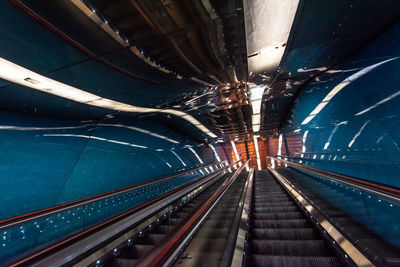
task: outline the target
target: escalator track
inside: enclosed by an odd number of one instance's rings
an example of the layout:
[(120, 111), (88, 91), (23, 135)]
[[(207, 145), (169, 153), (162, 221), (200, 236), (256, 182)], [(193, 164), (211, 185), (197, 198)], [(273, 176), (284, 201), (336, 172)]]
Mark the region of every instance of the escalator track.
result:
[(334, 250), (285, 190), (280, 183), (278, 183), (268, 171), (256, 171), (254, 181), (253, 198), (250, 221), (248, 240), (246, 263), (247, 266), (342, 266), (342, 263), (336, 255)]
[[(155, 247), (168, 240), (181, 226), (181, 224), (188, 220), (202, 205), (213, 193), (229, 176), (228, 173), (221, 178), (193, 197), (184, 201), (177, 205), (175, 210), (169, 212), (156, 221), (150, 224), (148, 228), (140, 232), (138, 236), (132, 238), (130, 245), (122, 250), (102, 264), (102, 266), (118, 267), (133, 266), (140, 266), (141, 259), (147, 256)], [(93, 266), (98, 266), (94, 262)]]

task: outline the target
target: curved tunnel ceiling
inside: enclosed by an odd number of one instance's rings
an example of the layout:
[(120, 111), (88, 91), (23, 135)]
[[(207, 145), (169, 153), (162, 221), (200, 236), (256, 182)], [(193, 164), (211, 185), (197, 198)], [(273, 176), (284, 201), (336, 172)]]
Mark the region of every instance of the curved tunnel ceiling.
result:
[[(254, 133), (264, 136), (278, 133), (300, 90), (313, 77), (330, 70), (336, 65), (353, 54), (399, 18), (400, 3), (393, 0), (377, 1), (315, 1), (311, 0), (289, 1), (192, 0), (188, 1), (160, 0), (80, 0), (58, 1), (11, 0), (2, 2), (0, 10), (3, 28), (2, 35), (8, 42), (0, 43), (0, 56), (8, 69), (16, 66), (28, 71), (16, 79), (10, 70), (0, 79), (0, 108), (61, 119), (96, 120), (112, 116), (141, 116), (158, 121), (201, 141), (251, 140)], [(52, 88), (46, 88), (43, 76)], [(59, 83), (57, 92), (52, 81)]]

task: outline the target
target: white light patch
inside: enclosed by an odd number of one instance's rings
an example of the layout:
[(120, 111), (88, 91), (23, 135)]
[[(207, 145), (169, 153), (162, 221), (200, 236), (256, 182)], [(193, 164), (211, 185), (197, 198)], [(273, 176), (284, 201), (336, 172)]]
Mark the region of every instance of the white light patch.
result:
[[(204, 133), (215, 139), (217, 136), (209, 130), (194, 117), (182, 111), (170, 109), (160, 109), (140, 107), (127, 104), (105, 98), (68, 85), (46, 77), (15, 64), (0, 57), (0, 78), (5, 80), (31, 88), (43, 92), (54, 95), (77, 102), (89, 105), (112, 110), (124, 112), (145, 113), (161, 113), (173, 115), (183, 119), (187, 121)], [(27, 79), (31, 79), (37, 81), (38, 83), (29, 82)]]
[(209, 144), (209, 146), (213, 151), (218, 162), (221, 162), (221, 160), (216, 150), (212, 144)]
[(143, 129), (137, 127), (119, 124), (106, 124), (100, 123), (96, 125), (98, 126), (109, 127), (117, 127), (124, 128), (140, 132), (151, 136), (157, 138), (165, 140), (172, 143), (179, 144), (179, 142), (173, 139), (171, 139), (165, 136)]
[(253, 137), (254, 144), (255, 146), (257, 161), (258, 170), (261, 170), (261, 162), (259, 150), (258, 141), (256, 137)]
[(400, 95), (400, 89), (399, 91), (385, 98), (371, 106), (361, 111), (354, 115), (357, 116), (361, 115), (363, 114), (389, 101)]
[(188, 148), (196, 157), (201, 164), (203, 164), (203, 162), (199, 156), (196, 152), (192, 147), (188, 147)]
[(338, 128), (342, 125), (347, 124), (347, 121), (343, 121), (343, 122), (338, 123), (334, 128), (330, 134), (327, 141), (324, 146), (324, 150), (326, 150), (329, 146), (334, 135)]
[(98, 123), (100, 124), (91, 123), (87, 124), (75, 126), (55, 127), (38, 127), (22, 126), (0, 125), (0, 130), (6, 130), (27, 131), (42, 131), (49, 130), (47, 131), (57, 130), (70, 130), (84, 128), (99, 126), (108, 127), (117, 127), (124, 128), (140, 132), (161, 139), (177, 144), (179, 144), (179, 142), (162, 135), (146, 130), (139, 128), (131, 126), (118, 124), (106, 124)]
[(282, 140), (283, 138), (282, 134), (279, 135), (278, 144), (278, 150), (277, 155), (281, 155), (282, 151), (282, 142), (283, 144)]
[(182, 165), (186, 167), (187, 166), (185, 162), (183, 160), (175, 151), (171, 150), (171, 151), (178, 159), (182, 164)]
[[(328, 104), (331, 99), (345, 87), (352, 82), (353, 82), (371, 71), (381, 65), (399, 58), (400, 57), (394, 57), (383, 61), (364, 68), (361, 70), (350, 76), (345, 79), (331, 90), (328, 94), (317, 106), (305, 119), (301, 124), (304, 125), (309, 123), (316, 115), (322, 111), (324, 107)], [(355, 114), (360, 115), (368, 111), (368, 109)], [(383, 103), (390, 100), (390, 99), (387, 100), (383, 102)], [(370, 107), (372, 108), (370, 109), (374, 108), (376, 107)]]
[(243, 5), (245, 18), (249, 18), (249, 23), (245, 23), (245, 27), (247, 43), (247, 54), (251, 55), (248, 59), (248, 65), (249, 73), (260, 73), (264, 72), (271, 73), (277, 69), (282, 58), (298, 6), (300, 0), (253, 0), (251, 1), (244, 1)]
[(50, 137), (72, 137), (90, 139), (97, 140), (106, 142), (118, 144), (128, 146), (139, 148), (147, 149), (148, 147), (130, 143), (109, 139), (104, 138), (100, 137), (84, 135), (70, 134), (43, 134), (43, 136)]
[[(306, 130), (303, 135), (302, 140), (303, 144), (302, 147), (302, 153), (306, 152), (306, 148), (305, 144), (307, 139), (307, 137), (309, 130)], [(303, 153), (302, 156), (303, 158)]]
[(371, 121), (369, 120), (365, 122), (360, 129), (353, 138), (348, 145), (349, 148), (353, 145), (356, 140), (361, 134), (362, 132), (365, 128)]
[(232, 140), (231, 143), (235, 156), (237, 161), (241, 160), (240, 159), (236, 146), (234, 142)]

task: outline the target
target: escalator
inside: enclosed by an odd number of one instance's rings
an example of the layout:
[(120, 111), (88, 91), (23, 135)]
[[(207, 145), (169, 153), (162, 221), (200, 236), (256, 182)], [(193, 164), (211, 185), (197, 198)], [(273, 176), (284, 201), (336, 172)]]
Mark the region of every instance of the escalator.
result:
[[(170, 237), (182, 226), (180, 225), (190, 218), (194, 212), (198, 210), (202, 205), (213, 193), (230, 175), (226, 174), (220, 179), (190, 199), (186, 199), (178, 204), (175, 210), (169, 212), (156, 221), (150, 224), (148, 228), (144, 230), (137, 236), (131, 239), (130, 245), (119, 252), (102, 264), (104, 266), (122, 267), (125, 266), (141, 265), (142, 259), (150, 254), (158, 246), (170, 239)], [(96, 266), (95, 262), (93, 265)]]
[(336, 257), (335, 252), (324, 238), (295, 202), (278, 182), (272, 176), (268, 171), (256, 171), (254, 180), (253, 201), (251, 211), (251, 217), (249, 229), (246, 263), (247, 266), (342, 266), (342, 262)]
[(178, 266), (230, 266), (232, 250), (232, 237), (236, 238), (236, 234), (231, 230), (234, 223), (239, 203), (248, 174), (247, 172), (242, 172), (231, 186), (226, 192), (211, 212), (205, 222), (181, 255), (180, 259), (174, 265)]
[[(381, 209), (369, 209), (365, 206), (364, 197), (359, 190), (356, 190), (349, 187), (344, 187), (339, 183), (316, 178), (291, 168), (284, 168), (282, 167), (277, 170), (291, 181), (290, 182), (302, 191), (312, 201), (314, 205), (319, 207), (328, 219), (332, 222), (348, 237), (354, 240), (356, 244), (373, 257), (381, 259), (385, 265), (394, 266), (400, 266), (399, 250), (394, 247), (385, 240), (372, 232), (373, 228), (368, 229), (364, 226), (368, 226), (370, 221), (376, 217), (382, 217), (383, 213)], [(388, 226), (393, 224), (396, 220), (394, 217), (392, 220), (386, 220), (382, 226), (375, 222), (375, 227), (383, 227), (388, 231)], [(398, 240), (398, 234), (390, 238)]]

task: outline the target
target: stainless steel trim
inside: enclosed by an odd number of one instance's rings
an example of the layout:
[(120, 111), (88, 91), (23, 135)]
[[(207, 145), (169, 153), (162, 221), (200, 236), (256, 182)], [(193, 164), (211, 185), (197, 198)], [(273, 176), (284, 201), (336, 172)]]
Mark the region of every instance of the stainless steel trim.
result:
[[(164, 214), (171, 209), (170, 204), (176, 200), (185, 196), (191, 193), (195, 190), (202, 190), (198, 188), (203, 186), (212, 179), (218, 176), (218, 174), (214, 174), (203, 180), (199, 181), (165, 198), (160, 200), (138, 212), (87, 237), (79, 241), (74, 244), (48, 256), (41, 260), (31, 265), (34, 266), (60, 266), (83, 255), (88, 251), (112, 239), (115, 235), (128, 229), (133, 225), (143, 220), (146, 220), (133, 229), (99, 249), (75, 265), (78, 266), (86, 266), (100, 258), (119, 245), (127, 240), (154, 221), (160, 214)], [(147, 217), (154, 213), (158, 213), (155, 216)]]
[(202, 217), (196, 224), (192, 229), (186, 236), (163, 264), (162, 266), (165, 267), (172, 266), (175, 261), (176, 261), (177, 257), (184, 249), (188, 244), (189, 240), (195, 235), (207, 218), (210, 213), (227, 191), (248, 163), (250, 161), (247, 161), (247, 162), (237, 169), (230, 180), (230, 183), (221, 194), (218, 198)]
[(245, 200), (241, 199), (242, 213), (241, 211), (240, 225), (237, 236), (235, 248), (231, 264), (232, 267), (240, 267), (243, 265), (244, 255), (244, 251), (246, 239), (246, 234), (248, 231), (248, 222), (250, 211), (250, 206), (251, 202), (253, 185), (254, 175), (254, 170), (255, 169), (251, 168), (248, 177), (245, 192), (244, 199)]
[(313, 217), (316, 221), (331, 237), (343, 250), (350, 259), (358, 266), (366, 267), (375, 266), (366, 256), (345, 237), (330, 222), (310, 203), (293, 187), (287, 179), (278, 172), (272, 168), (268, 168), (271, 172), (276, 178), (300, 203)]

